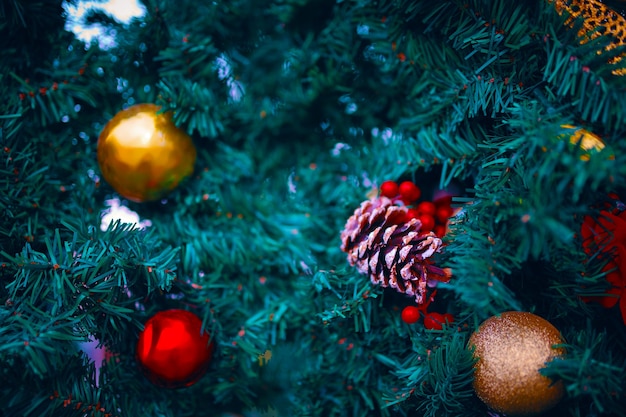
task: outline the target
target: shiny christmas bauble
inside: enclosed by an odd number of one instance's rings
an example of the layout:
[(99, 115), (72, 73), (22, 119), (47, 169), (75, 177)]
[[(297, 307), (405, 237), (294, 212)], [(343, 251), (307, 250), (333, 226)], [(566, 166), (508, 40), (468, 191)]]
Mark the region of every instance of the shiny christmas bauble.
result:
[(172, 122), (171, 113), (159, 113), (160, 106), (152, 104), (137, 104), (117, 113), (106, 125), (100, 134), (97, 147), (97, 158), (103, 177), (119, 194), (128, 199), (137, 202), (151, 201), (161, 198), (171, 191), (184, 179), (192, 174), (196, 157), (196, 150), (190, 136)]
[(495, 411), (511, 416), (529, 416), (541, 413), (555, 406), (565, 394), (562, 381), (554, 381), (540, 374), (539, 370), (545, 367), (546, 363), (565, 354), (565, 348), (553, 346), (564, 343), (560, 333), (551, 323), (536, 315), (526, 312), (509, 311), (492, 317), (483, 322), (470, 338), (468, 347), (475, 349), (473, 354), (477, 361), (474, 366), (474, 379), (473, 386), (478, 397)]
[(156, 385), (168, 388), (178, 388), (192, 385), (204, 374), (210, 363), (214, 349), (214, 343), (210, 340), (210, 336), (207, 332), (201, 333), (202, 320), (188, 310), (172, 309), (156, 313), (146, 322), (144, 330), (140, 333), (136, 348), (136, 357), (147, 378)]
[[(603, 151), (606, 146), (599, 136), (582, 128), (565, 124), (560, 126), (566, 129), (570, 129), (574, 130), (569, 138), (570, 144), (575, 145), (579, 143), (584, 152), (580, 157), (581, 160), (588, 161), (593, 154)], [(612, 153), (607, 154), (607, 159), (611, 160), (615, 158), (614, 154)]]

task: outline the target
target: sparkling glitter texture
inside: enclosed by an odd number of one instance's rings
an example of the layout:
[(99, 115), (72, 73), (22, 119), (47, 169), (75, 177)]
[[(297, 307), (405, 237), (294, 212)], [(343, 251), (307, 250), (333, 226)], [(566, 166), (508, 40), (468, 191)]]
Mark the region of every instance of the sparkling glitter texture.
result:
[(565, 354), (565, 348), (553, 348), (552, 345), (564, 343), (560, 333), (554, 326), (544, 319), (531, 313), (511, 311), (490, 318), (483, 322), (469, 340), (469, 347), (475, 347), (474, 356), (478, 359), (475, 365), (474, 380), (474, 388), (477, 395), (483, 402), (496, 411), (512, 416), (529, 416), (538, 414), (551, 408), (559, 402), (564, 393), (563, 384), (559, 381), (555, 383), (539, 373), (539, 369), (543, 368), (547, 362)]

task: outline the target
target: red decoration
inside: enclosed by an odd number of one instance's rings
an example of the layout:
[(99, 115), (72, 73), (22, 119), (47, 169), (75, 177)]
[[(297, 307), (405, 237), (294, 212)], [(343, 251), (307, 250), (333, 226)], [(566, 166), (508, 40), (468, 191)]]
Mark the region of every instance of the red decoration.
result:
[(392, 199), (397, 196), (399, 191), (398, 186), (398, 184), (394, 181), (384, 181), (381, 185), (380, 187), (381, 195), (382, 196)]
[(453, 196), (447, 192), (445, 191), (441, 191), (436, 194), (434, 199), (433, 202), (437, 207), (446, 206), (450, 207), (452, 203), (452, 200)]
[(449, 313), (443, 314), (436, 312), (432, 312), (425, 315), (424, 320), (424, 328), (431, 330), (441, 330), (444, 323), (453, 323), (454, 319), (453, 315)]
[(437, 221), (441, 223), (446, 224), (454, 212), (453, 208), (450, 206), (441, 206), (437, 208), (435, 215), (437, 219)]
[(617, 209), (612, 212), (602, 210), (597, 220), (589, 216), (585, 216), (581, 229), (582, 243), (585, 251), (589, 256), (600, 250), (600, 256), (610, 256), (609, 260), (602, 270), (606, 273), (606, 280), (611, 285), (605, 296), (593, 296), (581, 297), (584, 302), (596, 301), (606, 308), (611, 308), (619, 303), (619, 307), (625, 326), (626, 324), (626, 211), (619, 212)]
[(192, 385), (204, 374), (210, 362), (214, 348), (214, 342), (209, 343), (210, 335), (206, 332), (201, 334), (201, 328), (202, 322), (199, 317), (192, 313), (184, 310), (174, 309), (157, 313), (146, 322), (144, 330), (140, 333), (136, 349), (136, 356), (147, 378), (156, 385), (169, 388), (178, 388)]
[(420, 214), (418, 218), (421, 221), (422, 225), (422, 230), (425, 231), (432, 231), (435, 225), (435, 220), (432, 215), (426, 214)]
[(421, 195), (421, 190), (411, 181), (403, 181), (399, 186), (398, 191), (401, 197), (402, 197), (402, 201), (406, 204), (410, 204), (419, 199)]
[(406, 306), (402, 311), (401, 316), (403, 321), (408, 324), (412, 324), (417, 322), (419, 320), (420, 316), (420, 310), (418, 307), (412, 306)]
[(446, 233), (446, 226), (441, 224), (436, 224), (433, 230), (433, 231), (439, 238), (443, 238), (443, 237)]
[(409, 208), (406, 213), (407, 221), (413, 218), (417, 219), (418, 217), (419, 219), (419, 213), (416, 208)]
[(432, 202), (428, 201), (423, 201), (419, 203), (417, 207), (417, 211), (422, 214), (427, 214), (433, 216), (435, 215), (437, 209), (436, 205)]

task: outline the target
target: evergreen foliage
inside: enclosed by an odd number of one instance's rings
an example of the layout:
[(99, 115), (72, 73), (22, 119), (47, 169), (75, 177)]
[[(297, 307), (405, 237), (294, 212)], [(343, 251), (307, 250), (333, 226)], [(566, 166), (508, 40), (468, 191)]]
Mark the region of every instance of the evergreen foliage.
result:
[[(472, 390), (472, 357), (465, 344), (483, 319), (506, 310), (529, 310), (547, 319), (563, 333), (569, 354), (541, 371), (565, 382), (566, 396), (550, 416), (626, 416), (626, 328), (618, 310), (582, 302), (580, 297), (607, 292), (603, 258), (585, 255), (578, 235), (584, 215), (596, 215), (612, 191), (626, 198), (626, 79), (612, 73), (626, 62), (609, 63), (625, 49), (604, 50), (609, 34), (581, 44), (578, 19), (570, 29), (551, 1), (473, 0), (263, 0), (193, 1), (143, 0), (147, 15), (123, 25), (104, 13), (91, 13), (87, 19), (115, 34), (116, 45), (85, 44), (65, 29), (66, 14), (61, 0), (5, 0), (0, 7), (0, 416), (232, 416), (234, 412), (248, 416), (482, 416), (488, 412)], [(338, 238), (346, 219), (374, 187), (386, 180), (413, 179), (425, 190), (456, 186), (458, 211), (436, 265), (453, 270), (452, 280), (438, 286), (436, 308), (455, 315), (455, 323), (437, 331), (401, 322), (400, 311), (411, 299), (373, 285), (347, 263)], [(101, 214), (115, 193), (100, 177), (95, 150), (100, 129), (121, 107), (150, 101), (175, 111), (174, 121), (192, 135), (199, 154), (194, 176), (161, 202), (124, 204), (153, 223), (145, 230), (118, 221), (101, 231)], [(180, 307), (197, 312), (218, 346), (208, 373), (196, 385), (180, 390), (165, 390), (148, 383), (136, 365), (134, 349), (142, 324), (157, 311)], [(567, 124), (599, 134), (607, 147), (585, 159)], [(98, 372), (78, 344), (95, 337), (113, 356)]]

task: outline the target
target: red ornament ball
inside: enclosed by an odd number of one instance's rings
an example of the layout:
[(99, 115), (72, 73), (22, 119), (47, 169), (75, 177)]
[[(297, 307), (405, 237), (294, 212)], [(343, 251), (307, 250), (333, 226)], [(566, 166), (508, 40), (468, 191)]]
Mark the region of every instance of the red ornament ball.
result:
[(443, 314), (436, 312), (431, 312), (426, 315), (424, 319), (424, 327), (431, 330), (442, 330), (444, 324), (446, 323), (451, 324), (454, 320), (453, 315), (449, 313)]
[(146, 322), (144, 329), (139, 335), (136, 351), (137, 358), (146, 377), (156, 385), (168, 388), (178, 388), (192, 385), (204, 374), (210, 362), (214, 349), (214, 343), (210, 340), (210, 336), (207, 332), (201, 333), (202, 322), (199, 317), (188, 311), (177, 309), (172, 309), (157, 313)]
[(418, 187), (411, 181), (404, 181), (398, 186), (398, 191), (404, 203), (407, 204), (413, 203), (414, 201), (418, 200), (421, 195), (421, 191), (419, 187)]
[(385, 181), (380, 185), (381, 196), (389, 198), (393, 198), (397, 196), (399, 191), (398, 190), (398, 184), (394, 181)]
[(417, 322), (419, 320), (420, 316), (420, 309), (414, 306), (406, 306), (402, 311), (401, 316), (403, 321), (408, 324), (412, 324)]

